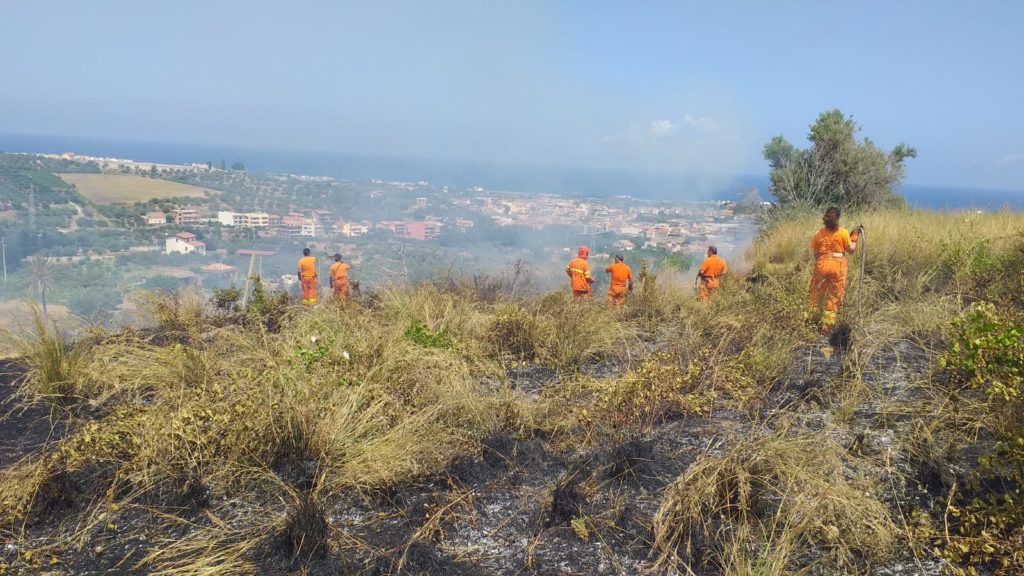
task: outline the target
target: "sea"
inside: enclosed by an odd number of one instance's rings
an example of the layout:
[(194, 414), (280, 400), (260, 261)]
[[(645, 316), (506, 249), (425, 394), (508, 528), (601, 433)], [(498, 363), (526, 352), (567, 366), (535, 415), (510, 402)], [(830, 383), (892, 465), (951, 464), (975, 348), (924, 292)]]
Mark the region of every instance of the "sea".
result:
[[(588, 197), (628, 196), (650, 200), (682, 200), (695, 201), (736, 199), (739, 193), (756, 187), (767, 198), (768, 174), (732, 176), (528, 165), (427, 159), (218, 145), (150, 142), (44, 135), (0, 134), (0, 152), (57, 153), (71, 152), (82, 155), (119, 158), (142, 162), (185, 164), (210, 162), (214, 165), (241, 163), (250, 171), (326, 176), (349, 181), (368, 181), (374, 179), (409, 182), (426, 181), (436, 186), (477, 187), (492, 190), (553, 194)], [(977, 209), (981, 210), (1024, 209), (1024, 191), (905, 184), (899, 190), (912, 207), (935, 210)]]

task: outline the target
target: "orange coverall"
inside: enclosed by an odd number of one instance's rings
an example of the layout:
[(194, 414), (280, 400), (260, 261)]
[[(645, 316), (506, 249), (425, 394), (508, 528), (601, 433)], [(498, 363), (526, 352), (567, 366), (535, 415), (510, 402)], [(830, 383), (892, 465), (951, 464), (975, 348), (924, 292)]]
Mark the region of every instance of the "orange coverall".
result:
[(298, 265), (299, 278), (302, 294), (302, 304), (311, 305), (317, 303), (317, 265), (315, 256), (305, 256), (299, 260)]
[(836, 324), (838, 310), (845, 294), (848, 267), (845, 254), (854, 252), (857, 233), (851, 234), (842, 226), (833, 232), (824, 226), (812, 238), (811, 247), (816, 257), (816, 263), (809, 287), (809, 303), (812, 310), (820, 311), (824, 308), (822, 315), (822, 328), (830, 328)]
[(336, 299), (346, 299), (349, 295), (349, 289), (347, 275), (348, 271), (351, 266), (347, 263), (343, 262), (336, 262), (331, 265), (329, 273), (333, 289), (333, 294)]
[(609, 290), (608, 291), (608, 301), (610, 306), (619, 306), (625, 303), (629, 285), (632, 280), (632, 273), (630, 267), (622, 262), (615, 262), (611, 266), (607, 267), (605, 271), (611, 274)]
[(577, 258), (573, 259), (566, 267), (566, 272), (570, 277), (574, 300), (578, 300), (582, 298), (587, 298), (591, 296), (591, 287), (592, 279), (586, 257), (590, 252), (584, 247), (579, 250)]
[(720, 286), (719, 277), (727, 272), (727, 266), (724, 260), (717, 255), (713, 254), (705, 259), (700, 267), (699, 274), (701, 281), (699, 291), (700, 301), (706, 301), (717, 291)]

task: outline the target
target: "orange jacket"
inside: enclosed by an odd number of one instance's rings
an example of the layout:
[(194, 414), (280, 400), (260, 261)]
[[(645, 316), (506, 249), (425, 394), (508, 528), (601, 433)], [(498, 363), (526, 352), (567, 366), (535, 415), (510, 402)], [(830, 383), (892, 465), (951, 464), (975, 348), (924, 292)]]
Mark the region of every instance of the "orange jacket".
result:
[(298, 269), (300, 280), (305, 279), (317, 279), (317, 264), (315, 256), (305, 256), (298, 261)]
[(855, 237), (851, 238), (850, 234), (846, 229), (841, 227), (834, 231), (830, 230), (826, 227), (822, 227), (812, 238), (811, 243), (811, 247), (817, 258), (828, 257), (843, 258), (845, 253), (849, 252), (852, 253), (855, 249)]
[(347, 284), (347, 272), (351, 266), (347, 263), (343, 262), (336, 262), (331, 265), (329, 272), (329, 277), (333, 285)]
[(589, 265), (586, 259), (577, 256), (567, 265), (566, 270), (571, 279), (572, 290), (579, 292), (590, 292), (591, 277)]
[(719, 277), (727, 272), (727, 266), (724, 260), (717, 255), (711, 255), (704, 260), (699, 271), (699, 276), (703, 279), (714, 279)]
[(632, 273), (630, 267), (622, 262), (615, 262), (604, 270), (611, 274), (609, 290), (609, 295), (618, 295), (627, 292), (629, 285), (632, 280)]

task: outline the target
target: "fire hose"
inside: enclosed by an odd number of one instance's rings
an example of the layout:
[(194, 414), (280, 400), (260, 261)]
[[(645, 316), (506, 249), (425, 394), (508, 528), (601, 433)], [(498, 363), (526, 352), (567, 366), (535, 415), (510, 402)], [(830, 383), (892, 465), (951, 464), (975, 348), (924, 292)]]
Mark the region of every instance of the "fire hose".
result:
[(863, 321), (863, 301), (864, 279), (867, 243), (866, 240), (866, 234), (862, 225), (858, 225), (857, 229), (859, 230), (858, 241), (860, 244), (860, 272), (857, 278), (857, 316), (859, 321)]

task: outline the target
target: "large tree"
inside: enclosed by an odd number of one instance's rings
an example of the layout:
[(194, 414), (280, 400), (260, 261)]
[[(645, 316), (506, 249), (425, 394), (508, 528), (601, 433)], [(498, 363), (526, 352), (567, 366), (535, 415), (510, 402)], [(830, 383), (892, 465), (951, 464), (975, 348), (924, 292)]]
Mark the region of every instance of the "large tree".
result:
[(770, 166), (771, 192), (783, 207), (796, 206), (820, 207), (828, 205), (835, 205), (847, 208), (870, 208), (903, 203), (902, 199), (893, 190), (901, 181), (904, 175), (904, 159), (916, 157), (916, 149), (901, 143), (888, 152), (876, 147), (869, 138), (857, 139), (860, 129), (853, 119), (834, 109), (821, 114), (811, 127), (808, 136), (811, 146), (806, 149), (798, 149), (781, 135), (775, 137), (763, 148), (763, 153)]

